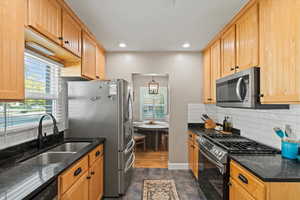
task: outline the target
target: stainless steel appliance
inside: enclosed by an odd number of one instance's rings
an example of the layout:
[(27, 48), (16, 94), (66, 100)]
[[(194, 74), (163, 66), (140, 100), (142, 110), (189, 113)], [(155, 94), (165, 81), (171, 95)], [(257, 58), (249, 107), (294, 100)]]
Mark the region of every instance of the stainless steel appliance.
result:
[(73, 137), (106, 137), (105, 150), (105, 174), (105, 186), (104, 197), (117, 197), (125, 193), (131, 181), (133, 168), (132, 169), (135, 158), (133, 150), (135, 143), (133, 139), (132, 114), (132, 107), (131, 94), (128, 82), (124, 80), (116, 80), (112, 81), (72, 81), (68, 82), (68, 104), (69, 130), (67, 135)]
[(200, 147), (198, 168), (199, 170), (199, 176), (198, 181), (201, 189), (205, 195), (208, 200), (229, 200), (229, 190), (228, 185), (229, 179), (229, 175), (228, 156), (231, 154), (275, 154), (280, 152), (273, 148), (267, 146), (248, 139), (244, 137), (237, 135), (215, 134), (210, 134), (206, 135), (200, 135), (197, 139)]
[(260, 99), (261, 94), (260, 93), (260, 68), (256, 67), (253, 67), (219, 79), (216, 82), (216, 96), (217, 106), (224, 107), (230, 107), (260, 109), (288, 109), (290, 105), (281, 105), (261, 104)]

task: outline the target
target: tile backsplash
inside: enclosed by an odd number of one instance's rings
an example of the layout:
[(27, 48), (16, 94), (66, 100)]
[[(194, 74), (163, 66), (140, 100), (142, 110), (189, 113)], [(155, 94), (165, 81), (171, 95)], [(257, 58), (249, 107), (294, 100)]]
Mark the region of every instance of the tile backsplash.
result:
[(289, 110), (252, 110), (244, 109), (228, 108), (224, 108), (218, 107), (214, 105), (196, 104), (188, 104), (188, 123), (197, 123), (202, 122), (201, 117), (202, 113), (207, 113), (210, 117), (217, 121), (217, 122), (222, 123), (225, 115), (232, 117), (233, 122), (233, 126), (241, 130), (241, 135), (246, 137), (260, 142), (273, 147), (280, 149), (281, 145), (280, 140), (276, 135), (273, 130), (274, 127), (280, 127), (284, 130), (286, 123), (292, 126), (293, 131), (297, 136), (298, 139), (300, 139), (300, 105), (291, 105)]

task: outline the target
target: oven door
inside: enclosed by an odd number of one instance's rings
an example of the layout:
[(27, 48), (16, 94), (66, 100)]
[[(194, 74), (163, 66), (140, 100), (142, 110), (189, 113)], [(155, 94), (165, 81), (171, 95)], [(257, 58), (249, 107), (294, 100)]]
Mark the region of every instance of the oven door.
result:
[(199, 185), (207, 200), (227, 200), (228, 198), (228, 188), (227, 183), (228, 181), (226, 169), (226, 165), (221, 163), (217, 161), (204, 149), (200, 147), (198, 168), (199, 172), (198, 175), (198, 179)]

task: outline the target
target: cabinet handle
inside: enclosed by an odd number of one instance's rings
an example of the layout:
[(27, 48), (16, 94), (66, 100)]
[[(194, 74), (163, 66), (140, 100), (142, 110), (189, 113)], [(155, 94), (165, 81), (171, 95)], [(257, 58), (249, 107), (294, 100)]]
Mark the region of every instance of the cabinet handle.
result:
[(234, 71), (236, 69), (233, 67), (229, 70)]
[(100, 155), (100, 151), (97, 151), (95, 154), (96, 158), (97, 157)]
[(63, 37), (58, 37), (59, 40), (63, 40)]
[(69, 41), (66, 41), (63, 43), (68, 44), (69, 44)]
[(75, 170), (74, 175), (74, 176), (78, 176), (82, 171), (82, 168), (80, 166), (79, 168)]
[(241, 174), (240, 173), (238, 177), (243, 183), (248, 184), (248, 179), (246, 177)]
[(213, 98), (208, 98), (209, 101), (213, 100), (211, 99)]
[(87, 176), (87, 179), (91, 179), (91, 176)]
[(91, 175), (95, 175), (95, 172), (91, 172)]

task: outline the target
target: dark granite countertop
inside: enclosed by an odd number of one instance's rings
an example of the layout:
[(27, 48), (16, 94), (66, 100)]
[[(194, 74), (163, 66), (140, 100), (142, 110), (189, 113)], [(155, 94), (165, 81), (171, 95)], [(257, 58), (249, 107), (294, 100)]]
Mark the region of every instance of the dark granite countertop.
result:
[(204, 124), (200, 123), (189, 123), (188, 126), (188, 130), (192, 131), (194, 133), (199, 135), (208, 134), (219, 134), (219, 132), (213, 129), (208, 129), (204, 128)]
[(231, 155), (230, 158), (235, 161), (265, 182), (300, 182), (300, 163), (295, 160), (291, 160), (287, 159), (281, 157), (281, 153), (276, 155), (260, 155), (262, 156), (254, 155)]
[[(79, 151), (66, 160), (60, 163), (50, 164), (46, 165), (32, 164), (24, 162), (22, 163), (17, 163), (16, 160), (10, 159), (5, 163), (0, 165), (0, 200), (9, 200), (30, 199), (40, 192), (50, 184), (57, 179), (57, 178), (62, 172), (84, 156), (93, 149), (100, 144), (104, 143), (105, 139), (103, 138), (93, 138), (89, 139), (85, 138), (66, 138), (58, 144), (68, 142), (90, 142), (90, 144)], [(42, 152), (31, 149), (26, 153), (22, 154), (27, 156), (30, 154), (34, 155)], [(46, 151), (49, 147), (43, 150)], [(54, 145), (56, 146), (59, 144)]]

